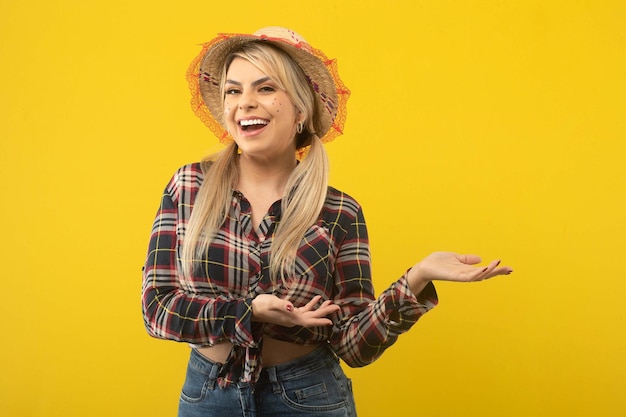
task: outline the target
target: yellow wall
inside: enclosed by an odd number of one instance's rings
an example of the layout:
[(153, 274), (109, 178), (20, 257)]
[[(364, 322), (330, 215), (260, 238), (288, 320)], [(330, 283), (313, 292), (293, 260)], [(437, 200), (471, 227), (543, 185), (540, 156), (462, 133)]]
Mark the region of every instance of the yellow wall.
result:
[(342, 77), (353, 92), (345, 135), (327, 146), (332, 162), (332, 183), (356, 197), (365, 206), (373, 247), (375, 283), (379, 292), (425, 254), (439, 249), (476, 252), (490, 258), (501, 257), (516, 270), (512, 276), (478, 284), (439, 284), (441, 304), (371, 367), (351, 370), (360, 416), (622, 416), (626, 407), (625, 257), (626, 5), (623, 1), (514, 1), (484, 0), (376, 1), (367, 0), (265, 1), (17, 1), (0, 1), (0, 144), (2, 291), (1, 301), (0, 406), (1, 416), (174, 416), (188, 352), (187, 346), (150, 339), (143, 330), (139, 303), (140, 275), (150, 228), (162, 188), (178, 166), (219, 148), (209, 131), (192, 115), (184, 73), (200, 44), (219, 32), (249, 32), (266, 25), (289, 25), (338, 61)]

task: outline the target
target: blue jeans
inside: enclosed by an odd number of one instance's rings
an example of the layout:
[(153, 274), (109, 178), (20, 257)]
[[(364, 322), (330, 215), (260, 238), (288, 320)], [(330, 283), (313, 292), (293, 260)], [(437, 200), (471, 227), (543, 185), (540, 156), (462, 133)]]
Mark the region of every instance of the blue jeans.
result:
[(339, 360), (325, 345), (309, 354), (290, 362), (263, 369), (259, 380), (255, 385), (247, 383), (233, 384), (221, 389), (216, 382), (221, 365), (211, 361), (192, 349), (179, 405), (179, 417), (251, 417), (286, 416), (356, 417), (351, 382), (340, 367)]

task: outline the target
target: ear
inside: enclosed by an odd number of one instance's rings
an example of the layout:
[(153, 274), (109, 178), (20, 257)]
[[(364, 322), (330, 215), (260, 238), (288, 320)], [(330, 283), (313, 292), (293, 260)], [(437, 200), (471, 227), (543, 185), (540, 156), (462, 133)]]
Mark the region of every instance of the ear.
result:
[(298, 114), (296, 118), (297, 123), (305, 123), (306, 121), (306, 119), (302, 110), (298, 109), (297, 108), (297, 112)]

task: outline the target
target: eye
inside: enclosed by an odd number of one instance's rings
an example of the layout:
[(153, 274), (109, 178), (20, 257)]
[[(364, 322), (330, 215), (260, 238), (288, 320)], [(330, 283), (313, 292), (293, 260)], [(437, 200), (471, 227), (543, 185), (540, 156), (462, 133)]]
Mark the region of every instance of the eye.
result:
[(236, 88), (230, 88), (225, 90), (225, 95), (232, 95), (239, 94), (240, 91)]
[(266, 85), (259, 88), (259, 90), (260, 92), (267, 93), (275, 92), (277, 90), (273, 87), (268, 85)]

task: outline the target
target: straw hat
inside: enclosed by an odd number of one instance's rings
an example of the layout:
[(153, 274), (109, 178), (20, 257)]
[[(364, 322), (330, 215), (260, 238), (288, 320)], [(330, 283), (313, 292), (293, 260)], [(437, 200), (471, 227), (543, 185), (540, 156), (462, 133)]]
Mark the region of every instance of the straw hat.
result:
[(315, 94), (317, 111), (319, 118), (316, 122), (317, 134), (323, 142), (327, 142), (342, 134), (346, 115), (346, 103), (350, 93), (339, 77), (335, 60), (328, 59), (323, 52), (312, 47), (297, 32), (281, 27), (268, 27), (259, 30), (252, 35), (242, 34), (220, 34), (209, 42), (204, 44), (201, 52), (192, 62), (187, 72), (187, 78), (192, 95), (191, 104), (194, 112), (222, 142), (227, 143), (232, 141), (221, 121), (223, 98), (220, 94), (220, 82), (225, 62), (228, 56), (233, 50), (250, 41), (265, 41), (285, 51), (302, 69), (309, 80)]

